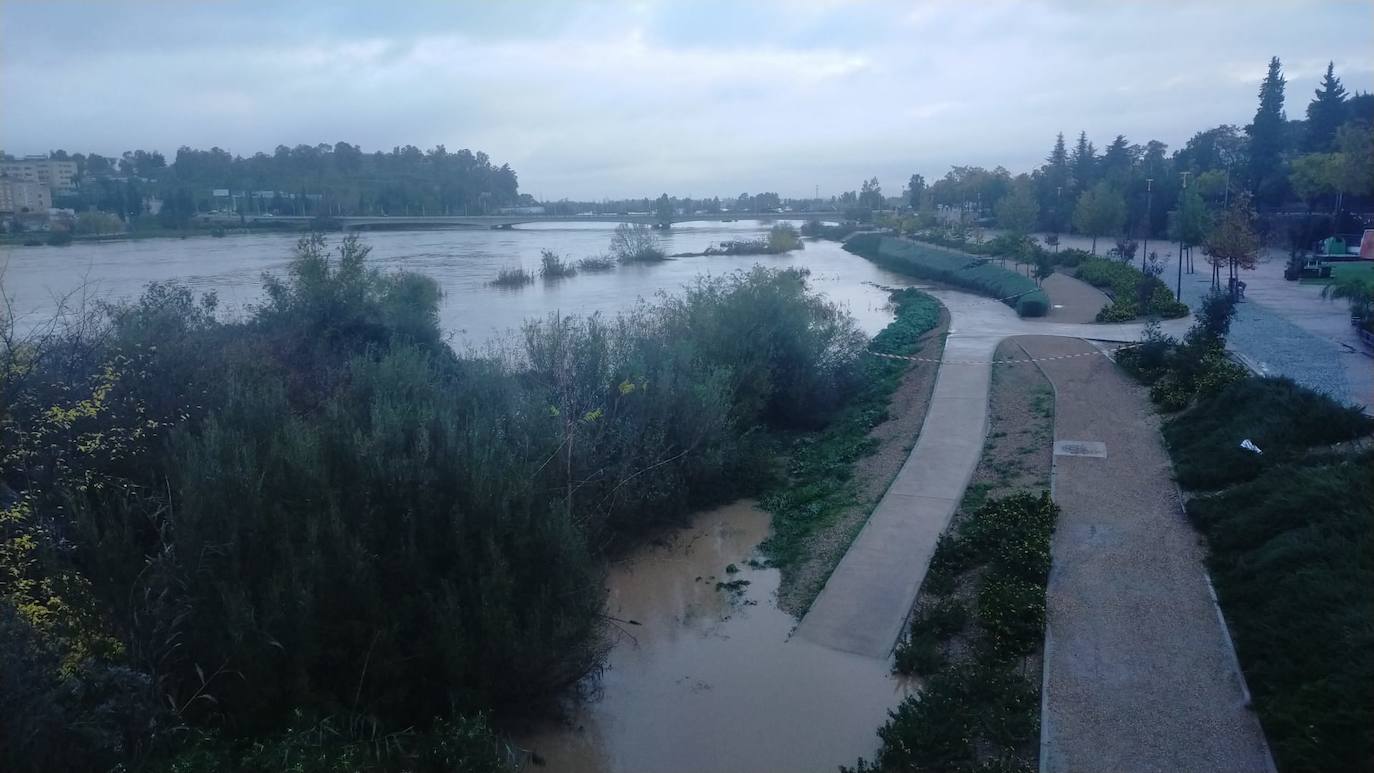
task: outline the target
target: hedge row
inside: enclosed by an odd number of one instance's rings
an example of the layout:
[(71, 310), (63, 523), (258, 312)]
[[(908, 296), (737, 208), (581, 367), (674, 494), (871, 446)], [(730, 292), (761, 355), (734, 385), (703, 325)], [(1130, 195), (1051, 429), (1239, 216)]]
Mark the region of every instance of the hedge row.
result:
[[(1076, 273), (1077, 278), (1103, 290), (1112, 297), (1113, 302), (1101, 310), (1096, 317), (1098, 322), (1121, 322), (1133, 320), (1141, 316), (1153, 316), (1172, 319), (1184, 316), (1188, 313), (1188, 307), (1177, 300), (1165, 284), (1156, 277), (1147, 277), (1131, 263), (1093, 257), (1078, 262)], [(1147, 283), (1148, 292), (1143, 291), (1141, 283)], [(1145, 301), (1143, 309), (1141, 303), (1142, 297)]]
[(1001, 300), (1014, 308), (1021, 317), (1045, 316), (1049, 307), (1048, 297), (1031, 279), (1000, 267), (985, 258), (938, 248), (903, 239), (873, 234), (858, 234), (845, 243), (845, 249), (897, 272), (956, 286)]

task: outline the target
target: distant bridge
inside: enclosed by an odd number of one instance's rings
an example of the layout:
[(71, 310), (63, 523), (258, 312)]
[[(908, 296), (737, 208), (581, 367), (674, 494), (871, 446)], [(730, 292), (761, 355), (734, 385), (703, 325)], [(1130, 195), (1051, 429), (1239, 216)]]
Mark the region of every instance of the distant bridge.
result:
[[(383, 215), (327, 217), (322, 220), (346, 229), (402, 228), (417, 227), (510, 228), (516, 225), (540, 222), (595, 222), (658, 225), (663, 222), (656, 214), (631, 214), (559, 215), (469, 215), (389, 216)], [(836, 212), (730, 212), (726, 213), (673, 215), (671, 223), (700, 221), (713, 222), (728, 222), (738, 220), (781, 220), (838, 219), (841, 215)], [(276, 224), (308, 225), (321, 219), (309, 216), (278, 216), (263, 214), (257, 215), (202, 215), (198, 219), (205, 224), (222, 225), (255, 224), (261, 225)]]

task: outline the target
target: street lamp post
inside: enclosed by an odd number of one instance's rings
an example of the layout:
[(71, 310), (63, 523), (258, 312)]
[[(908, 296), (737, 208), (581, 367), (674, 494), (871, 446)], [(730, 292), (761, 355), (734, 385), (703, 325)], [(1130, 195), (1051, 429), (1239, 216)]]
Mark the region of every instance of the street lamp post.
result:
[(1183, 197), (1181, 197), (1178, 210), (1180, 215), (1178, 224), (1179, 236), (1179, 247), (1177, 260), (1178, 266), (1177, 270), (1176, 299), (1181, 303), (1181, 283), (1184, 243), (1186, 227), (1182, 216), (1186, 205), (1183, 199), (1186, 198), (1186, 192), (1188, 181), (1188, 177), (1190, 173), (1186, 171), (1182, 173), (1182, 183)]
[(1142, 247), (1142, 272), (1144, 271), (1148, 254), (1148, 244), (1149, 236), (1152, 224), (1151, 214), (1152, 196), (1152, 178), (1147, 178), (1147, 213), (1144, 232), (1144, 243)]

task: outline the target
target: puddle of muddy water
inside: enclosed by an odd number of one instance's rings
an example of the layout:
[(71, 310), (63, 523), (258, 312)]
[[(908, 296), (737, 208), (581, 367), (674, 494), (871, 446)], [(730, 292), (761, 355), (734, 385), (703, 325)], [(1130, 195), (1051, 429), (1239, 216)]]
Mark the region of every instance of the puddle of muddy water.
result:
[[(748, 566), (769, 527), (769, 515), (746, 501), (696, 515), (689, 527), (677, 531), (610, 569), (608, 615), (640, 625), (623, 625), (596, 693), (576, 708), (569, 721), (522, 736), (518, 742), (544, 759), (546, 771), (580, 773), (611, 771), (655, 773), (730, 771), (832, 771), (862, 755), (871, 756), (877, 745), (875, 732), (905, 689), (890, 673), (890, 662), (830, 650), (789, 637), (796, 621), (773, 604), (779, 571)], [(735, 582), (735, 589), (716, 585)]]

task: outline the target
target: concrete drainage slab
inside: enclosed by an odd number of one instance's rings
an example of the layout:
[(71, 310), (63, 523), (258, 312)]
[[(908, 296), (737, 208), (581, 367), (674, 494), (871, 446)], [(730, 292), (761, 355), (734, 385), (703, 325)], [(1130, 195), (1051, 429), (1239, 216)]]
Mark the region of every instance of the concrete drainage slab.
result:
[(1054, 442), (1054, 456), (1067, 456), (1097, 458), (1106, 459), (1107, 455), (1105, 443), (1096, 441), (1068, 440)]

